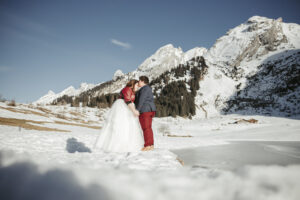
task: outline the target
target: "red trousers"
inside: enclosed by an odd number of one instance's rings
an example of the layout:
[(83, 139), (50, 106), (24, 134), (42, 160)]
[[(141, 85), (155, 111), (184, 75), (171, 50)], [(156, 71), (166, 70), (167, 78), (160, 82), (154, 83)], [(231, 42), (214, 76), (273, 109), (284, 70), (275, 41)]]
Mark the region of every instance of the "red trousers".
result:
[(140, 113), (139, 120), (143, 131), (144, 137), (145, 142), (144, 147), (154, 145), (153, 133), (152, 128), (152, 120), (155, 115), (155, 114), (154, 110), (153, 112), (145, 112), (141, 114)]

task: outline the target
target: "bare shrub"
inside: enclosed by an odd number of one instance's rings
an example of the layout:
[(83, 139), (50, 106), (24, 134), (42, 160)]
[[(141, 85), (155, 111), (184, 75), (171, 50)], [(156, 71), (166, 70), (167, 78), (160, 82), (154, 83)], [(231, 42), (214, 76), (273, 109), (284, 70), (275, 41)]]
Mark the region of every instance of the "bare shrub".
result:
[(16, 106), (16, 104), (15, 100), (11, 100), (10, 103), (9, 101), (7, 105), (10, 106)]

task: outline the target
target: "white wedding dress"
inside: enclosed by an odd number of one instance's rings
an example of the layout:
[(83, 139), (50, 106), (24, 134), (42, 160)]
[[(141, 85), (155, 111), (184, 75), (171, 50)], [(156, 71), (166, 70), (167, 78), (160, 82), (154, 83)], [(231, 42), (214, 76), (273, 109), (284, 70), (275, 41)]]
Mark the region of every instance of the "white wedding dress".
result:
[(139, 121), (138, 117), (135, 116), (123, 99), (117, 99), (113, 104), (111, 108), (107, 114), (106, 120), (102, 128), (98, 141), (96, 141), (96, 148), (100, 148), (105, 151), (112, 152), (132, 152), (139, 151), (144, 147), (144, 142), (143, 133)]

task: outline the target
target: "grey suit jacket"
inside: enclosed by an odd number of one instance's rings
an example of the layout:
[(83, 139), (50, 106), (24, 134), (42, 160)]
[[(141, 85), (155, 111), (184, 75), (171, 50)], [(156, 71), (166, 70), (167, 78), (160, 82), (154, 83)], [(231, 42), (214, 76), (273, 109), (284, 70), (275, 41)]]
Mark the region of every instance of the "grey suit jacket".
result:
[(148, 85), (144, 85), (146, 86), (141, 87), (139, 91), (136, 93), (136, 97), (135, 101), (136, 109), (141, 113), (147, 112), (156, 111), (156, 107), (154, 103), (153, 93), (152, 92), (152, 88)]

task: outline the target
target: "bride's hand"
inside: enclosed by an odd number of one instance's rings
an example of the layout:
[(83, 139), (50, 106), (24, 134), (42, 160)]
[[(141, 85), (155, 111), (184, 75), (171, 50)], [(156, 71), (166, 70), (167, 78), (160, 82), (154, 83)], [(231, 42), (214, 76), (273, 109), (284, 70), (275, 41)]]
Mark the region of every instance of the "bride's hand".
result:
[(138, 110), (135, 110), (134, 115), (138, 117), (140, 114)]

